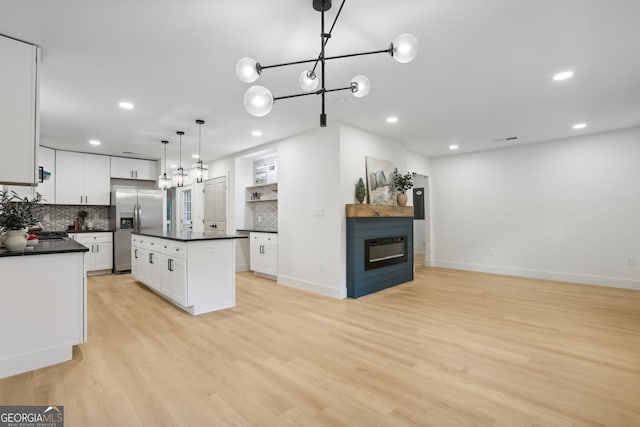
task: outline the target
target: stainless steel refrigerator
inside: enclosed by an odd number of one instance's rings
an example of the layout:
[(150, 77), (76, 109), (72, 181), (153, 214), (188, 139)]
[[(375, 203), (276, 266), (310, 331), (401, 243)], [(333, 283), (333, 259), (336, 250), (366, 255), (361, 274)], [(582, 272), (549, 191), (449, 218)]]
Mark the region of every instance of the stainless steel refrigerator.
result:
[(131, 231), (156, 230), (163, 230), (163, 191), (154, 189), (145, 189), (133, 187), (113, 187), (111, 195), (111, 220), (114, 231), (114, 273), (131, 270)]

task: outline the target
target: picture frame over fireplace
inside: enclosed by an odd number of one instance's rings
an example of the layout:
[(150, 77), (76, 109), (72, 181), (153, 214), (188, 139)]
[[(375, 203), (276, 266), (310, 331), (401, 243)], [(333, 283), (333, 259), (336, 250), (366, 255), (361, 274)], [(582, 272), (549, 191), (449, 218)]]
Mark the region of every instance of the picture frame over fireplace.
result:
[(367, 199), (370, 204), (387, 205), (397, 205), (395, 191), (392, 184), (392, 177), (393, 167), (390, 161), (380, 159), (373, 157), (365, 156), (366, 167), (367, 187)]

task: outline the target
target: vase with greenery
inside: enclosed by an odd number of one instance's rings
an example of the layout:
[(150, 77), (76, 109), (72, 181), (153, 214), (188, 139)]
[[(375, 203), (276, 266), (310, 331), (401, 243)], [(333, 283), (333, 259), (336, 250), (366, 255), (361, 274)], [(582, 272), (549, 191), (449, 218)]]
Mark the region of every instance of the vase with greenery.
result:
[(27, 245), (27, 237), (26, 228), (33, 226), (40, 220), (42, 209), (40, 194), (37, 194), (33, 199), (19, 197), (15, 191), (10, 192), (4, 191), (0, 191), (0, 228), (5, 230), (5, 235), (3, 238), (5, 247), (10, 251), (22, 251)]
[(366, 190), (364, 182), (362, 178), (359, 178), (359, 179), (355, 186), (355, 195), (357, 200), (362, 204), (366, 196)]
[(397, 201), (399, 206), (405, 206), (407, 202), (407, 198), (406, 191), (413, 188), (413, 179), (417, 174), (414, 172), (408, 172), (404, 174), (399, 173), (398, 169), (394, 167), (394, 170), (391, 175), (392, 181), (394, 187), (397, 192)]

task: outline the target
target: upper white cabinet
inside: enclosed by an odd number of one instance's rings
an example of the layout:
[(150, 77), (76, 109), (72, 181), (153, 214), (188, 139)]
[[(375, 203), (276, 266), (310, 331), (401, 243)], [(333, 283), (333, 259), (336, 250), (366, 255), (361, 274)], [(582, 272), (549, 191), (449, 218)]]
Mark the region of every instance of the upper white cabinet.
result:
[(38, 171), (39, 181), (35, 190), (37, 192), (42, 196), (42, 203), (49, 204), (55, 204), (55, 178), (56, 174), (55, 169), (55, 150), (45, 147), (40, 146), (38, 150), (39, 154), (38, 159), (39, 166)]
[(56, 175), (55, 184), (56, 204), (84, 205), (110, 205), (110, 156), (105, 156), (63, 151), (56, 151)]
[(39, 153), (38, 182), (37, 187), (23, 186), (8, 186), (8, 191), (15, 191), (18, 196), (22, 199), (26, 198), (31, 199), (35, 197), (36, 192), (40, 194), (42, 199), (42, 203), (47, 204), (55, 204), (55, 150), (45, 147), (40, 146), (38, 149)]
[(157, 165), (156, 161), (148, 160), (119, 157), (111, 157), (111, 178), (133, 179), (142, 180), (156, 180), (158, 176), (157, 169)]
[(39, 143), (38, 69), (38, 52), (39, 48), (31, 44), (6, 37), (0, 35), (0, 153), (0, 183), (27, 185), (35, 185), (37, 180), (37, 154), (36, 150)]

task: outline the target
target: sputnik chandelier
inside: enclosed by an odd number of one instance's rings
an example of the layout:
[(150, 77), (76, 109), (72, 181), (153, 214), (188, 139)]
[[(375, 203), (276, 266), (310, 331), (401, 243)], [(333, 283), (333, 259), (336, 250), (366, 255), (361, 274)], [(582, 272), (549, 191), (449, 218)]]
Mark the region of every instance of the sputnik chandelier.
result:
[[(249, 113), (257, 117), (261, 117), (269, 114), (273, 107), (274, 101), (310, 95), (320, 95), (322, 101), (320, 119), (320, 126), (325, 128), (327, 121), (325, 107), (325, 93), (348, 90), (356, 97), (361, 98), (368, 94), (371, 86), (368, 78), (362, 75), (354, 76), (348, 86), (334, 89), (325, 89), (325, 63), (330, 60), (383, 53), (387, 53), (399, 63), (409, 63), (416, 57), (418, 41), (416, 37), (410, 34), (402, 34), (396, 38), (387, 49), (335, 56), (325, 56), (325, 48), (346, 1), (343, 0), (328, 33), (325, 32), (325, 12), (331, 8), (332, 0), (313, 0), (313, 8), (321, 14), (321, 49), (317, 58), (265, 66), (248, 57), (241, 58), (236, 65), (236, 74), (243, 83), (253, 83), (258, 79), (263, 70), (292, 65), (313, 63), (313, 67), (302, 72), (299, 76), (298, 82), (304, 92), (292, 95), (276, 97), (265, 87), (258, 85), (251, 86), (244, 94), (244, 106)], [(319, 80), (315, 70), (320, 66), (320, 82), (321, 86), (318, 90)]]

